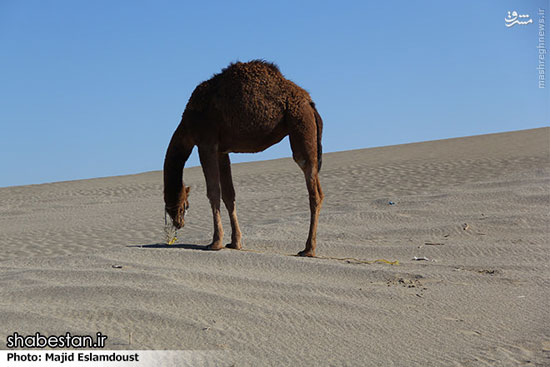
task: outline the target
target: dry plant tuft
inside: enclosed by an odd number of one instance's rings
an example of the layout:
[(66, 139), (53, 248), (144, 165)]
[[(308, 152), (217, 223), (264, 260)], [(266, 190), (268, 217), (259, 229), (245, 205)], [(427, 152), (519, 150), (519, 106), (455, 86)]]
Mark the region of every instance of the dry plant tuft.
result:
[(177, 230), (170, 220), (167, 220), (166, 215), (167, 214), (165, 214), (164, 239), (166, 244), (170, 245), (174, 244), (177, 240)]

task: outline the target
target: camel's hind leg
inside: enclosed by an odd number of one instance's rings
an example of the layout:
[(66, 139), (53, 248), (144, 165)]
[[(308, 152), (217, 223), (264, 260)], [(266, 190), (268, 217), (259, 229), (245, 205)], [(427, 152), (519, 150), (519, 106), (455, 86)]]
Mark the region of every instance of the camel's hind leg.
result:
[(322, 192), (318, 175), (317, 146), (317, 133), (314, 118), (312, 122), (309, 118), (305, 118), (307, 123), (300, 125), (302, 128), (289, 134), (291, 146), (293, 153), (293, 158), (300, 167), (304, 174), (309, 195), (310, 211), (310, 222), (309, 233), (305, 249), (297, 254), (300, 256), (315, 256), (317, 227), (319, 214), (324, 196)]
[(222, 242), (223, 238), (223, 230), (221, 222), (220, 207), (220, 176), (217, 146), (199, 146), (199, 156), (206, 182), (207, 190), (207, 196), (211, 205), (213, 216), (214, 231), (212, 243), (208, 247), (209, 249), (216, 250), (223, 248)]
[(219, 161), (220, 181), (223, 201), (229, 213), (232, 230), (231, 241), (232, 242), (225, 247), (236, 249), (241, 249), (241, 238), (242, 236), (237, 217), (235, 199), (235, 192), (232, 179), (230, 161), (228, 154), (219, 154)]

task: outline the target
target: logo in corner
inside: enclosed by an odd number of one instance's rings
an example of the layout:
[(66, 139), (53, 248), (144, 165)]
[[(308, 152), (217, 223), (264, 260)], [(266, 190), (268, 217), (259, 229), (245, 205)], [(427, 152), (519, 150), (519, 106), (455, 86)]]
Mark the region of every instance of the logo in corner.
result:
[(505, 19), (505, 26), (509, 28), (517, 24), (520, 25), (526, 25), (532, 23), (533, 23), (533, 21), (530, 17), (530, 15), (526, 14), (525, 15), (519, 14), (515, 11), (508, 11), (506, 16)]

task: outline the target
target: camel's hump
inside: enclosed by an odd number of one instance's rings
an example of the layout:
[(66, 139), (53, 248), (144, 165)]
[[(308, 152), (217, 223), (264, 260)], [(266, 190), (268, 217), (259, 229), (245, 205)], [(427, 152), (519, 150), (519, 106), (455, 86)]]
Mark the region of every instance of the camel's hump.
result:
[(248, 62), (238, 62), (232, 63), (210, 79), (198, 85), (190, 98), (187, 107), (194, 110), (205, 110), (213, 106), (232, 106), (241, 105), (244, 109), (247, 105), (251, 109), (261, 108), (266, 109), (277, 108), (272, 105), (280, 106), (301, 100), (311, 101), (309, 93), (284, 77), (277, 66), (273, 63), (262, 60), (253, 60)]
[(255, 59), (257, 60), (253, 60), (246, 62), (241, 62), (239, 61), (230, 63), (227, 67), (223, 68), (220, 74), (231, 73), (237, 71), (262, 71), (262, 70), (277, 74), (282, 75), (278, 66), (274, 63), (259, 59)]

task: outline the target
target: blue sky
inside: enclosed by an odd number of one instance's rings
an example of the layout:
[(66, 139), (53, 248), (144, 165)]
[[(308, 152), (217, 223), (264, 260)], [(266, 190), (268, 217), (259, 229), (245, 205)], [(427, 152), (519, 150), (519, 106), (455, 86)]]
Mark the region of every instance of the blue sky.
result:
[[(286, 1), (81, 1), (1, 0), (0, 5), (0, 187), (135, 173), (161, 169), (165, 150), (193, 88), (231, 62), (262, 58), (277, 63), (285, 76), (309, 90), (325, 122), (323, 145), (326, 152), (549, 126), (549, 86), (538, 88), (538, 8), (543, 8), (549, 17), (548, 1), (527, 0), (457, 1), (358, 1), (354, 2)], [(256, 155), (232, 155), (233, 162), (291, 156), (287, 139), (278, 145)], [(535, 23), (507, 28), (504, 20), (508, 10), (530, 15)], [(195, 151), (186, 166), (199, 165)]]

